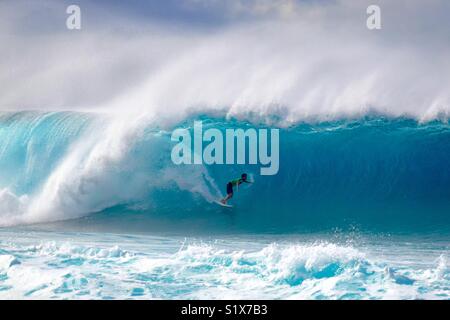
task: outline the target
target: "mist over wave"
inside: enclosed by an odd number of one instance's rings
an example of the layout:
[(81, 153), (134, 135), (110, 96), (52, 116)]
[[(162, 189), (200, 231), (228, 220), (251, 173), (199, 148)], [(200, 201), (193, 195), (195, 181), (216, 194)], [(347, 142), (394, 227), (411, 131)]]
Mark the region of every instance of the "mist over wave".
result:
[[(46, 10), (28, 1), (2, 2), (1, 19), (5, 27), (0, 29), (3, 44), (0, 82), (2, 89), (0, 108), (17, 110), (36, 109), (105, 111), (153, 119), (162, 123), (174, 124), (197, 112), (213, 112), (246, 120), (260, 120), (284, 126), (302, 121), (320, 121), (362, 116), (368, 113), (377, 113), (390, 116), (407, 116), (423, 121), (448, 119), (450, 103), (449, 89), (450, 77), (450, 45), (447, 32), (450, 26), (444, 12), (448, 12), (449, 2), (437, 0), (427, 3), (426, 7), (419, 1), (381, 1), (383, 29), (372, 32), (366, 28), (366, 1), (308, 2), (294, 1), (289, 5), (270, 6), (264, 1), (251, 1), (246, 4), (236, 1), (206, 6), (203, 2), (187, 1), (183, 3), (188, 18), (176, 20), (153, 19), (152, 10), (144, 11), (147, 16), (133, 19), (113, 6), (109, 14), (92, 4), (81, 2), (85, 20), (84, 28), (78, 33), (65, 30), (62, 15), (66, 3), (48, 0)], [(197, 10), (210, 23), (196, 26), (189, 19), (189, 10)]]

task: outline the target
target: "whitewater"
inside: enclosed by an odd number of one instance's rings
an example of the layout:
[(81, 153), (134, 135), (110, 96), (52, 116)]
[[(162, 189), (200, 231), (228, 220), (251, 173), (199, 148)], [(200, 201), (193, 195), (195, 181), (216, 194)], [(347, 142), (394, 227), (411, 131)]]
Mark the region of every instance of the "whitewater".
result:
[(301, 237), (259, 236), (222, 236), (220, 240), (210, 237), (196, 237), (133, 235), (102, 234), (63, 232), (59, 231), (54, 233), (24, 230), (1, 230), (0, 270), (0, 298), (5, 299), (15, 298), (38, 299), (447, 299), (450, 276), (447, 259), (449, 246), (445, 239), (439, 240), (416, 237), (396, 239), (390, 236), (347, 239), (334, 236), (315, 234)]

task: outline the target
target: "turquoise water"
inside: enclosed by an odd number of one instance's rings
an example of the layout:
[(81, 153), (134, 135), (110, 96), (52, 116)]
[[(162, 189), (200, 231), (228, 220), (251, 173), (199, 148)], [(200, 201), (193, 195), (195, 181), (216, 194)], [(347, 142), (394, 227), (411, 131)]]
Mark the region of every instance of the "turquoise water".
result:
[(311, 234), (298, 236), (253, 235), (196, 237), (112, 234), (104, 233), (48, 232), (24, 230), (0, 230), (0, 298), (53, 299), (269, 299), (449, 299), (450, 274), (447, 261), (449, 246), (448, 239), (442, 238), (378, 236), (359, 236), (354, 239), (339, 235)]
[[(192, 130), (193, 120), (203, 120), (205, 128), (248, 128), (261, 126), (240, 120), (196, 116), (178, 124), (166, 126), (105, 115), (67, 112), (2, 113), (0, 120), (0, 298), (57, 298), (104, 299), (127, 298), (175, 299), (182, 298), (355, 299), (448, 299), (450, 284), (448, 261), (450, 237), (450, 125), (444, 122), (421, 123), (405, 118), (391, 119), (378, 116), (280, 127), (280, 170), (276, 176), (259, 176), (259, 165), (207, 165), (176, 166), (170, 160), (172, 128), (181, 126)], [(233, 210), (220, 207), (213, 202), (224, 194), (226, 181), (247, 171), (255, 183), (240, 190), (232, 200)]]

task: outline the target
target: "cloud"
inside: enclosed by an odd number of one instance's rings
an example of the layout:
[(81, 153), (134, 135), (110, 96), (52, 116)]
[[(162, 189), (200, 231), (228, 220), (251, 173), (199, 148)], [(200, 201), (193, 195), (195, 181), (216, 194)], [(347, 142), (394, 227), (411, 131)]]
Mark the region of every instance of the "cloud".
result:
[(253, 16), (257, 17), (266, 16), (275, 16), (286, 17), (293, 16), (297, 11), (302, 3), (302, 2), (294, 0), (250, 0), (246, 1), (240, 0), (224, 1), (212, 0), (214, 1), (200, 0), (186, 0), (186, 3), (194, 10), (198, 10), (199, 8), (208, 9), (213, 9), (217, 10), (220, 8), (223, 12), (232, 17)]
[[(433, 0), (423, 6), (420, 1), (378, 1), (382, 11), (382, 31), (369, 31), (366, 27), (366, 8), (369, 1), (213, 1), (188, 0), (178, 5), (169, 1), (166, 8), (142, 5), (140, 14), (124, 8), (125, 3), (116, 3), (113, 10), (105, 10), (106, 2), (98, 2), (94, 5), (81, 1), (83, 24), (80, 32), (65, 29), (65, 3), (48, 0), (39, 3), (32, 1), (2, 2), (0, 10), (2, 52), (0, 63), (0, 109), (65, 109), (127, 112), (131, 110), (174, 119), (199, 110), (249, 117), (253, 115), (268, 118), (282, 114), (286, 121), (294, 122), (303, 119), (361, 115), (371, 110), (395, 116), (406, 115), (424, 119), (448, 116), (450, 99), (450, 72), (448, 31), (450, 23), (445, 15), (450, 6), (447, 1)], [(158, 14), (175, 7), (176, 13)], [(211, 17), (222, 17), (217, 22)]]

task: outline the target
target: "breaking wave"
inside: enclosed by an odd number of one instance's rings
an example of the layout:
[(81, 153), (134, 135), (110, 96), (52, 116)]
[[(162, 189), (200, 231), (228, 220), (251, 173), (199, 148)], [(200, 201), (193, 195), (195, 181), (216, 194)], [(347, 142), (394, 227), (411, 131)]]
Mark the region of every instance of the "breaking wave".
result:
[[(175, 221), (182, 219), (207, 219), (221, 224), (224, 210), (212, 202), (225, 194), (225, 182), (246, 171), (256, 180), (252, 186), (239, 192), (233, 199), (234, 209), (225, 213), (232, 216), (233, 226), (239, 229), (289, 231), (302, 227), (325, 228), (356, 226), (396, 228), (422, 227), (443, 228), (448, 224), (450, 204), (450, 126), (444, 122), (419, 123), (413, 119), (375, 116), (356, 119), (314, 123), (300, 123), (280, 129), (280, 169), (276, 176), (259, 176), (259, 165), (174, 165), (169, 157), (174, 143), (170, 141), (171, 127), (163, 127), (145, 119), (70, 112), (23, 112), (19, 113), (4, 113), (0, 118), (0, 200), (2, 226), (74, 219), (95, 213), (106, 219), (113, 216), (123, 222), (133, 215), (166, 218)], [(191, 129), (194, 119), (202, 119), (205, 126), (219, 129), (234, 128), (265, 127), (264, 123), (207, 116), (192, 116), (175, 126)]]

